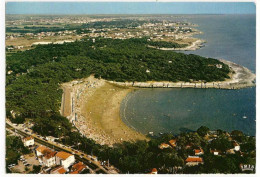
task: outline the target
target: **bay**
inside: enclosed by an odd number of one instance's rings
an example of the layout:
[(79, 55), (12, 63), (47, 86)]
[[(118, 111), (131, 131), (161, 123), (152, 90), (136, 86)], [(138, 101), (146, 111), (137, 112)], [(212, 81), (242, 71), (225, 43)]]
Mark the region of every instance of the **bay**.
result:
[[(237, 90), (201, 89), (195, 89), (187, 88), (185, 89), (142, 89), (128, 94), (121, 104), (120, 112), (122, 119), (127, 125), (144, 134), (152, 131), (156, 134), (162, 132), (162, 133), (169, 132), (177, 134), (183, 131), (193, 131), (203, 125), (207, 126), (211, 129), (220, 129), (229, 131), (236, 130), (240, 130), (249, 135), (255, 135), (256, 123), (256, 88), (248, 88)], [(203, 34), (195, 36), (207, 40), (205, 47), (195, 51), (187, 51), (183, 53), (191, 54), (189, 53), (200, 55), (205, 57), (220, 58), (228, 60), (244, 66), (255, 72), (256, 64), (256, 56), (255, 15), (196, 15), (194, 16), (184, 16), (182, 20), (194, 23), (199, 25), (198, 29), (202, 31)], [(242, 118), (246, 115), (246, 119)]]

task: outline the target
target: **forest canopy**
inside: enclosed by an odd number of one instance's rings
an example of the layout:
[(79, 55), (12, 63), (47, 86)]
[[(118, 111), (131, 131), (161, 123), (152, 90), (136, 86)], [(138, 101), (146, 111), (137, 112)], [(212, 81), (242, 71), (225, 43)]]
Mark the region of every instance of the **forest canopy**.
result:
[[(118, 40), (99, 38), (94, 39), (87, 38), (73, 43), (39, 45), (34, 49), (15, 53), (7, 56), (6, 61), (6, 108), (7, 112), (13, 110), (22, 117), (32, 118), (35, 117), (49, 117), (58, 113), (62, 92), (60, 88), (61, 83), (73, 80), (87, 77), (92, 74), (99, 78), (116, 81), (149, 81), (153, 80), (158, 81), (191, 81), (189, 80), (206, 82), (213, 81), (221, 81), (229, 78), (228, 74), (230, 71), (228, 66), (218, 60), (210, 58), (206, 58), (192, 54), (188, 55), (171, 51), (164, 51), (147, 47), (149, 46), (146, 38), (136, 39)], [(214, 67), (218, 64), (222, 64), (222, 68)]]

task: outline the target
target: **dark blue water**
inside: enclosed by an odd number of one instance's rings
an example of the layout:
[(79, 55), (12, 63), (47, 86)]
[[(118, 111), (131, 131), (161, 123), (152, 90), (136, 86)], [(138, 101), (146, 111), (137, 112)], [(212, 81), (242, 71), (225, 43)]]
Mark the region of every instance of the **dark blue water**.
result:
[[(180, 133), (182, 131), (196, 130), (202, 125), (208, 126), (211, 129), (221, 129), (231, 131), (236, 129), (250, 135), (255, 135), (256, 123), (256, 110), (255, 106), (256, 98), (256, 93), (255, 88), (251, 88), (236, 90), (200, 89), (194, 89), (189, 88), (185, 89), (146, 89), (140, 90), (130, 93), (122, 103), (121, 108), (121, 116), (124, 122), (129, 126), (145, 134), (151, 131), (155, 133), (164, 132)], [(256, 55), (255, 48), (256, 44), (255, 27), (255, 15), (200, 15), (191, 17), (187, 16), (187, 21), (198, 24), (200, 29), (204, 34), (197, 36), (207, 41), (205, 47), (197, 51), (185, 52), (196, 54), (207, 57), (220, 58), (226, 59), (245, 66), (255, 73), (255, 61)], [(243, 116), (247, 117), (245, 120)]]

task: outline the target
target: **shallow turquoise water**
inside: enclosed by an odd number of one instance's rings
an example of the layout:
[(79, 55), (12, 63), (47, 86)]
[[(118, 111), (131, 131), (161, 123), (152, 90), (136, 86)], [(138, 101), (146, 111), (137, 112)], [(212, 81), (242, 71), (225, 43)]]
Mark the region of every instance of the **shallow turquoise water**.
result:
[[(256, 112), (255, 108), (256, 96), (255, 88), (249, 88), (238, 90), (199, 89), (186, 88), (188, 89), (146, 89), (140, 90), (130, 93), (122, 103), (120, 112), (123, 120), (127, 125), (145, 134), (151, 131), (155, 133), (166, 132), (178, 133), (182, 131), (191, 130), (195, 130), (202, 125), (207, 126), (212, 129), (221, 129), (230, 131), (236, 129), (241, 130), (247, 134), (251, 135), (255, 135)], [(207, 57), (222, 58), (232, 61), (247, 67), (255, 73), (255, 15), (199, 15), (197, 16), (187, 16), (187, 20), (200, 25), (199, 29), (205, 33), (198, 36), (207, 41), (206, 46), (200, 50), (185, 52), (196, 54)], [(242, 118), (245, 115), (247, 119)]]

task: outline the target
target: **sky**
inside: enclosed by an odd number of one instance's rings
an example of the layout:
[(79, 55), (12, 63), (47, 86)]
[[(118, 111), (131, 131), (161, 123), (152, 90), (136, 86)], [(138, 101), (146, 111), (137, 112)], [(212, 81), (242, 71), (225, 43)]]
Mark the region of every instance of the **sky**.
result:
[(188, 2), (6, 2), (6, 14), (255, 14), (256, 10), (254, 2)]

